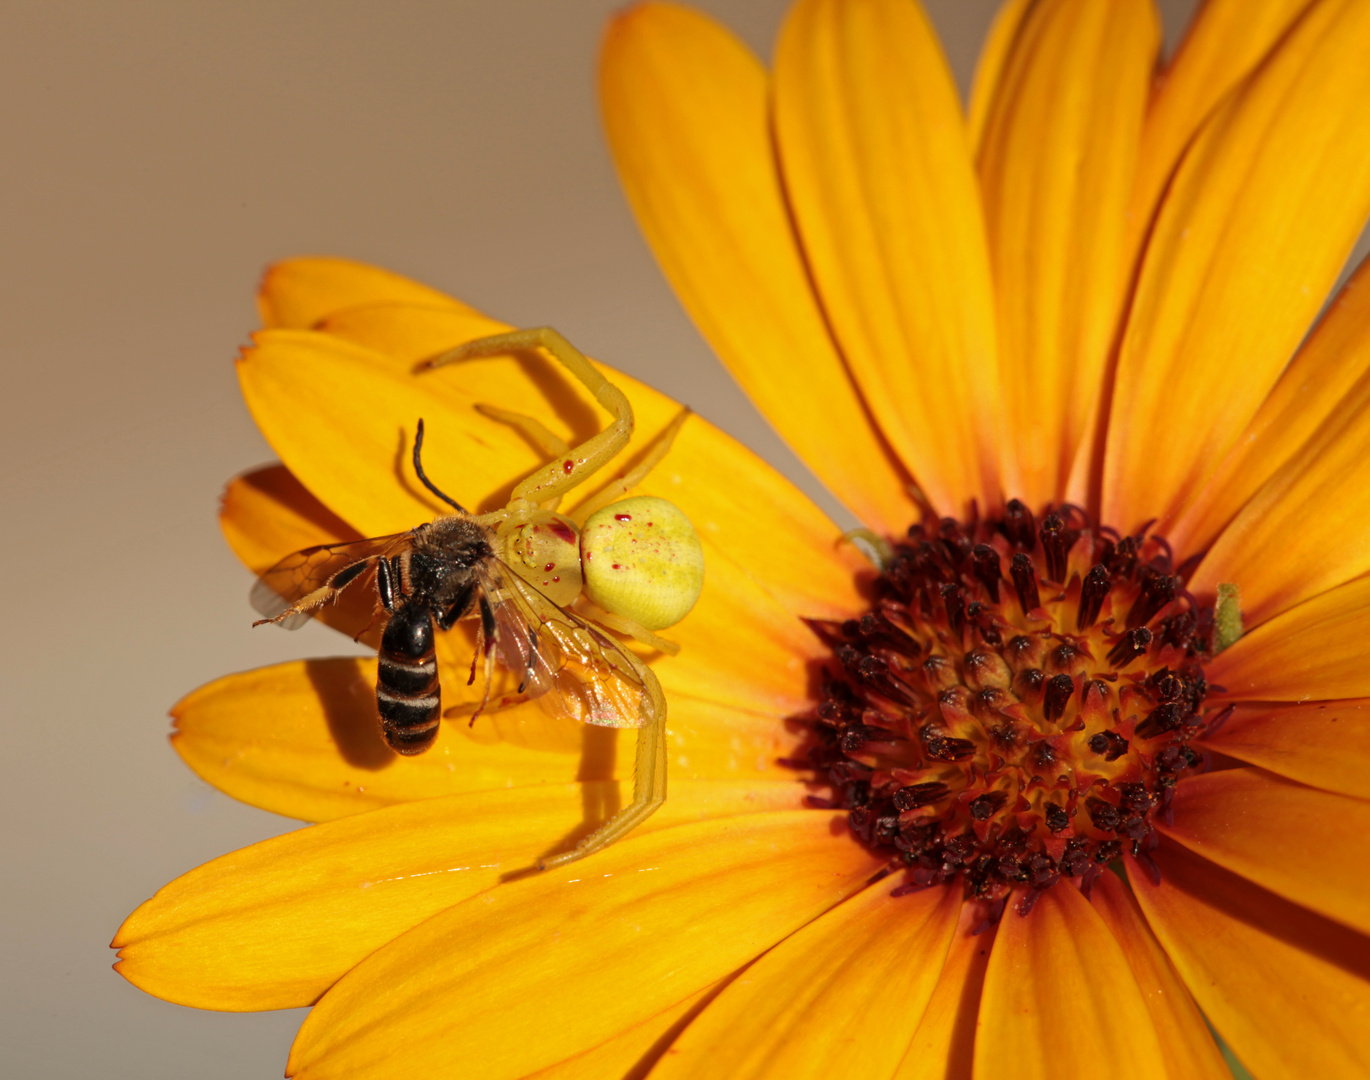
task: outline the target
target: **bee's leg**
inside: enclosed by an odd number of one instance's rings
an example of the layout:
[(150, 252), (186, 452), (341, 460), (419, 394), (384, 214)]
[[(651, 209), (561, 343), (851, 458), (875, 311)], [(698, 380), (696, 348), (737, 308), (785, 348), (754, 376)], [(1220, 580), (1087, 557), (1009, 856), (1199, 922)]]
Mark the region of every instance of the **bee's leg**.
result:
[(472, 583), (464, 587), (451, 606), (439, 615), (437, 622), (441, 630), (448, 631), (468, 610), (471, 606), (476, 586)]
[(376, 588), (381, 604), (386, 611), (393, 614), (399, 590), (400, 579), (397, 565), (393, 566), (390, 561), (381, 557), (377, 560), (376, 575)]
[(477, 594), (473, 587), (472, 593), (478, 606), (480, 617), (480, 624), (477, 634), (476, 652), (473, 658), (469, 685), (475, 680), (477, 660), (483, 660), (484, 690), (479, 704), (470, 718), (468, 726), (473, 726), (488, 704), (494, 677), (494, 663), (498, 629), (490, 603), (484, 594)]
[(572, 850), (539, 861), (539, 869), (550, 869), (568, 864), (602, 849), (622, 838), (653, 814), (665, 802), (667, 777), (666, 710), (665, 700), (659, 685), (648, 668), (644, 686), (652, 700), (653, 718), (637, 732), (633, 801), (604, 824), (584, 838)]
[[(401, 596), (400, 587), (401, 580), (398, 557), (392, 561), (382, 558), (375, 559), (375, 586), (381, 608), (389, 614), (394, 614), (397, 602)], [(361, 641), (362, 637), (369, 632), (374, 625), (378, 616), (378, 611), (373, 609), (372, 615), (366, 626), (354, 637), (354, 641)]]
[(642, 461), (627, 473), (612, 481), (589, 499), (575, 507), (574, 512), (578, 520), (584, 520), (597, 511), (621, 498), (643, 481), (652, 470), (668, 453), (681, 427), (692, 411), (685, 406), (677, 416), (652, 443)]
[(598, 403), (616, 418), (613, 424), (523, 480), (512, 493), (514, 499), (524, 499), (540, 504), (561, 496), (616, 455), (628, 442), (634, 427), (633, 410), (624, 394), (607, 379), (557, 331), (544, 327), (494, 335), (469, 342), (431, 358), (425, 366), (436, 367), (468, 358), (497, 355), (541, 347), (561, 363), (594, 394)]

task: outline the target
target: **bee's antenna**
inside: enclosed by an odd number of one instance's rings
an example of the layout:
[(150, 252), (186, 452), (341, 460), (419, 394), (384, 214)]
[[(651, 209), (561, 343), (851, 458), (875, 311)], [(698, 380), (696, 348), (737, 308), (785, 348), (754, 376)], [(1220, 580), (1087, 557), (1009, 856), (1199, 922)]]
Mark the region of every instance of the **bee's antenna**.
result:
[(413, 451), (413, 464), (417, 476), (429, 491), (461, 513), (468, 513), (464, 507), (443, 492), (426, 476), (421, 463), (421, 450), (424, 434), (424, 419), (418, 418), (416, 433)]

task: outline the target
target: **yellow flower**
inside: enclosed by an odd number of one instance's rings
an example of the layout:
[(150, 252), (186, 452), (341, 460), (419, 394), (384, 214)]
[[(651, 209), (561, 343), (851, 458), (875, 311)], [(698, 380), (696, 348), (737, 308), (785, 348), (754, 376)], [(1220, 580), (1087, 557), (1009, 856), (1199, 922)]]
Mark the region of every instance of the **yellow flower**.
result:
[[(726, 30), (688, 9), (653, 2), (619, 16), (606, 38), (601, 80), (609, 138), (634, 210), (682, 300), (726, 363), (792, 446), (888, 548), (878, 577), (814, 507), (763, 463), (696, 417), (645, 488), (683, 507), (707, 546), (708, 580), (698, 608), (673, 632), (682, 653), (653, 662), (670, 703), (671, 791), (665, 807), (627, 839), (581, 863), (539, 875), (517, 872), (613, 811), (628, 768), (615, 731), (563, 728), (529, 705), (445, 728), (427, 756), (398, 761), (383, 748), (372, 711), (373, 661), (294, 662), (218, 681), (178, 705), (176, 747), (196, 771), (230, 795), (319, 824), (213, 861), (165, 887), (119, 930), (122, 974), (154, 995), (211, 1009), (266, 1009), (313, 1004), (288, 1063), (296, 1077), (483, 1076), (1071, 1077), (1120, 1067), (1139, 1077), (1223, 1075), (1204, 1016), (1259, 1078), (1370, 1075), (1370, 664), (1370, 281), (1355, 275), (1308, 334), (1370, 207), (1370, 1), (1211, 0), (1158, 78), (1156, 17), (1146, 0), (1010, 0), (991, 29), (965, 120), (926, 18), (910, 0), (797, 0), (768, 73)], [(570, 437), (598, 423), (585, 395), (544, 368), (501, 357), (417, 377), (414, 361), (502, 326), (416, 283), (341, 260), (304, 259), (273, 268), (261, 290), (265, 329), (238, 365), (249, 407), (283, 463), (232, 482), (222, 512), (229, 543), (254, 570), (305, 544), (406, 530), (435, 512), (404, 475), (396, 427), (426, 416), (435, 480), (487, 510), (540, 459), (515, 431), (473, 410), (478, 401), (535, 413)], [(616, 374), (650, 440), (678, 406)], [(462, 694), (470, 640), (455, 631), (443, 645), (444, 693)], [(1234, 610), (1213, 604), (1233, 583), (1247, 632), (1218, 655)], [(370, 612), (341, 606), (323, 617), (355, 634)]]

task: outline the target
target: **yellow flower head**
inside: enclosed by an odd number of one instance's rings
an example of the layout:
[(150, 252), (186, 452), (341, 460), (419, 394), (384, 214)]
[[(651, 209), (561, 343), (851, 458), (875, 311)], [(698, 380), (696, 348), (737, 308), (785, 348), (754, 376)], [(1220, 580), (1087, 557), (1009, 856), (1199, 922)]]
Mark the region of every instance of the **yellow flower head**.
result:
[[(523, 703), (443, 726), (432, 751), (400, 761), (380, 740), (371, 660), (287, 663), (211, 683), (177, 705), (177, 750), (200, 775), (237, 798), (319, 824), (213, 861), (165, 887), (118, 931), (122, 974), (155, 995), (211, 1009), (314, 1007), (292, 1049), (290, 1076), (1073, 1078), (1121, 1068), (1138, 1077), (1221, 1077), (1227, 1070), (1205, 1018), (1257, 1077), (1370, 1076), (1370, 664), (1370, 285), (1359, 271), (1318, 318), (1370, 208), (1370, 1), (1208, 0), (1171, 62), (1157, 68), (1159, 26), (1147, 0), (1008, 0), (990, 32), (964, 116), (937, 42), (914, 0), (796, 0), (768, 71), (725, 29), (686, 7), (648, 2), (619, 15), (606, 35), (600, 78), (609, 140), (632, 206), (670, 281), (716, 351), (789, 443), (864, 525), (876, 568), (804, 496), (724, 434), (692, 417), (637, 494), (669, 499), (698, 530), (708, 570), (697, 607), (669, 633), (682, 650), (650, 659), (669, 706), (670, 799), (624, 840), (573, 865), (526, 873), (536, 856), (565, 849), (619, 809), (632, 765), (616, 730), (568, 724)], [(412, 281), (343, 260), (301, 259), (274, 266), (261, 287), (264, 328), (238, 365), (246, 400), (282, 462), (230, 483), (222, 517), (232, 547), (258, 573), (292, 549), (410, 530), (440, 509), (406, 472), (397, 432), (424, 415), (428, 472), (479, 512), (505, 506), (511, 486), (546, 462), (530, 429), (576, 444), (598, 427), (590, 393), (529, 360), (497, 355), (416, 377), (422, 359), (507, 327)], [(679, 405), (614, 373), (638, 420), (634, 448), (649, 446), (681, 415)], [(473, 639), (459, 627), (437, 641), (444, 699), (464, 701)], [(375, 604), (367, 597), (323, 610), (325, 622), (364, 636)], [(508, 423), (498, 409), (537, 414), (539, 430)]]

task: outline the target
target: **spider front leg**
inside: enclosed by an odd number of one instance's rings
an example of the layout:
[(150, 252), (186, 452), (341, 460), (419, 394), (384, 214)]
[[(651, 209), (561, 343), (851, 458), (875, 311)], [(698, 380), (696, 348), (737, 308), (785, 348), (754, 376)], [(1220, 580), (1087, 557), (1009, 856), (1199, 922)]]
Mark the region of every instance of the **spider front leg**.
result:
[(652, 715), (646, 724), (638, 729), (635, 756), (633, 801), (578, 843), (571, 851), (540, 860), (539, 869), (546, 870), (571, 863), (606, 847), (625, 836), (654, 813), (665, 802), (667, 777), (666, 702), (660, 686), (651, 670), (642, 665), (639, 674), (643, 675), (643, 685), (649, 699)]
[(560, 497), (618, 454), (629, 441), (634, 427), (633, 411), (625, 395), (611, 383), (576, 349), (559, 332), (547, 327), (498, 334), (471, 341), (427, 360), (426, 366), (432, 368), (467, 359), (541, 348), (562, 364), (593, 394), (600, 405), (616, 418), (611, 425), (532, 474), (513, 489), (512, 500), (525, 500), (538, 504)]

